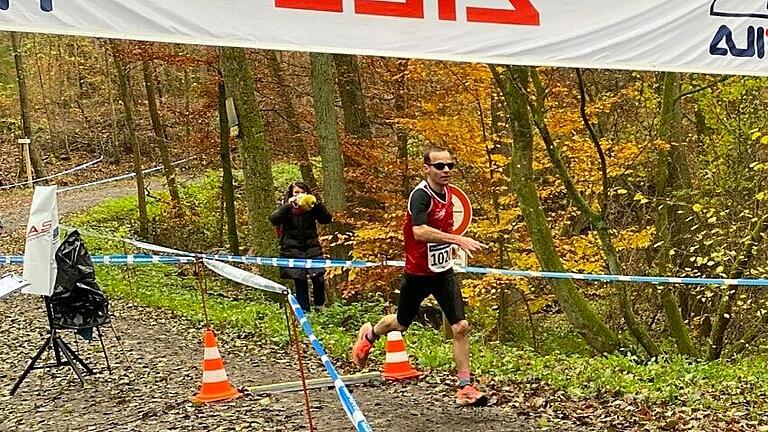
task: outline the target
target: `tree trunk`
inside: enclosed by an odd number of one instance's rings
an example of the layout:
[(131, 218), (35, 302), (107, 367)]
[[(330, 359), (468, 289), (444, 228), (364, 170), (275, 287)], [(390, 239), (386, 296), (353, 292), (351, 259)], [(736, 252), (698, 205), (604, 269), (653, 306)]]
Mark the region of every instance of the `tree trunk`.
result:
[(290, 86), (286, 85), (277, 52), (273, 50), (266, 50), (269, 67), (275, 81), (282, 88), (278, 93), (279, 100), (285, 116), (285, 120), (293, 141), (291, 147), (295, 149), (294, 154), (298, 161), (302, 179), (312, 190), (317, 190), (318, 186), (310, 159), (309, 155), (309, 151), (305, 134), (299, 126), (299, 120), (293, 102), (293, 93)]
[[(597, 232), (603, 254), (608, 265), (609, 273), (619, 275), (623, 274), (623, 269), (619, 261), (608, 226), (602, 213), (595, 210), (590, 206), (575, 186), (570, 175), (550, 134), (544, 118), (545, 99), (545, 91), (539, 79), (535, 69), (532, 73), (536, 92), (535, 103), (531, 102), (531, 98), (524, 92), (525, 86), (520, 80), (512, 85), (518, 86), (526, 101), (534, 122), (545, 145), (550, 160), (558, 176), (564, 185), (568, 196), (583, 216), (588, 220)], [(641, 324), (634, 313), (628, 287), (624, 282), (615, 282), (620, 307), (624, 321), (633, 336), (643, 347), (652, 358), (661, 355), (661, 351)], [(582, 92), (581, 102), (582, 106), (581, 110), (585, 125), (591, 134), (590, 138), (596, 147), (601, 160), (603, 191), (602, 205), (604, 210), (607, 206), (606, 192), (609, 187), (607, 183), (607, 169), (602, 148), (592, 129), (589, 120), (586, 116), (585, 98)], [(583, 84), (579, 72), (580, 89), (583, 93)]]
[(157, 145), (160, 152), (167, 184), (173, 208), (177, 210), (181, 208), (181, 200), (176, 182), (175, 169), (172, 163), (167, 140), (166, 132), (159, 113), (155, 88), (155, 76), (154, 68), (150, 62), (146, 60), (142, 62), (142, 68), (150, 117)]
[[(726, 291), (723, 296), (718, 307), (718, 311), (714, 317), (714, 321), (711, 334), (709, 348), (707, 354), (707, 359), (711, 361), (716, 360), (720, 358), (724, 348), (724, 340), (726, 331), (732, 319), (732, 305), (738, 291), (738, 286), (726, 286)], [(733, 270), (729, 272), (729, 277), (734, 279), (743, 278), (754, 260), (759, 244), (763, 242), (768, 232), (768, 216), (767, 214), (753, 230), (745, 242), (741, 253), (738, 260), (734, 264)]]
[(229, 253), (235, 255), (239, 255), (240, 251), (236, 215), (234, 188), (229, 140), (230, 135), (226, 107), (226, 89), (223, 80), (219, 85), (219, 120), (220, 142), (220, 157), (222, 168), (222, 187), (227, 226)]
[(107, 89), (111, 112), (111, 125), (112, 147), (105, 153), (108, 154), (113, 161), (117, 162), (122, 159), (122, 153), (120, 150), (117, 135), (118, 128), (117, 125), (117, 117), (112, 88), (113, 81), (109, 65), (109, 56), (106, 48), (104, 50), (104, 74), (106, 78), (106, 83)]
[[(508, 166), (511, 183), (509, 188), (515, 191), (519, 205), (527, 225), (534, 249), (542, 270), (565, 273), (565, 269), (557, 253), (553, 239), (534, 184), (532, 166), (533, 136), (526, 96), (514, 83), (515, 81), (527, 83), (529, 78), (527, 68), (510, 68), (503, 78), (496, 70), (494, 65), (490, 65), (498, 86), (504, 97), (508, 111), (513, 142), (512, 157)], [(585, 299), (581, 296), (572, 280), (560, 279), (547, 279), (548, 283), (552, 288), (558, 301), (575, 329), (596, 352), (615, 352), (619, 347), (619, 339), (597, 316)]]
[[(65, 98), (68, 105), (69, 99), (65, 92), (67, 86), (66, 79), (66, 73), (61, 73), (61, 70), (57, 70), (56, 74), (58, 83), (56, 84), (58, 96), (56, 104), (57, 112), (66, 111), (66, 108), (62, 108), (61, 102)], [(64, 69), (66, 72), (68, 63), (62, 53), (60, 38), (57, 38), (58, 43), (56, 44), (57, 52), (57, 66)], [(65, 148), (67, 153), (70, 154), (70, 145), (68, 137), (68, 122), (62, 122), (61, 130), (64, 141)]]
[(189, 139), (191, 133), (190, 116), (190, 98), (191, 88), (189, 72), (189, 68), (184, 68), (183, 80), (184, 94), (184, 138), (185, 140)]
[(41, 53), (38, 51), (38, 47), (36, 41), (36, 36), (33, 36), (33, 43), (35, 64), (37, 72), (37, 75), (43, 101), (44, 110), (49, 133), (49, 140), (48, 147), (58, 159), (59, 156), (58, 135), (57, 126), (54, 119), (49, 101), (49, 94), (46, 88), (43, 77), (42, 66), (40, 60)]
[[(659, 150), (656, 174), (656, 195), (664, 199), (673, 191), (690, 187), (690, 177), (685, 160), (682, 154), (682, 123), (682, 115), (678, 97), (680, 93), (679, 73), (665, 72), (661, 116), (659, 131), (660, 138), (670, 144), (670, 150)], [(656, 262), (657, 273), (667, 275), (671, 271), (670, 251), (677, 246), (678, 235), (672, 234), (683, 230), (683, 222), (679, 219), (676, 206), (663, 201), (657, 213), (656, 230), (660, 246)], [(675, 339), (679, 354), (696, 357), (698, 353), (691, 340), (679, 306), (669, 285), (662, 285), (660, 296), (671, 335)]]
[[(242, 160), (245, 183), (245, 192), (251, 230), (251, 243), (253, 252), (262, 256), (270, 256), (276, 253), (276, 243), (274, 239), (274, 230), (269, 222), (268, 218), (275, 206), (274, 185), (271, 169), (271, 159), (265, 134), (258, 100), (255, 90), (253, 71), (243, 48), (221, 47), (220, 52), (221, 69), (227, 92), (234, 98), (242, 133), (242, 139), (240, 145), (240, 155)], [(275, 275), (276, 271), (271, 271), (270, 274)]]
[(120, 98), (124, 107), (124, 113), (129, 142), (132, 150), (134, 170), (136, 179), (140, 229), (139, 230), (139, 236), (143, 239), (148, 239), (149, 233), (149, 223), (147, 211), (144, 181), (141, 152), (135, 130), (136, 129), (134, 120), (132, 95), (131, 88), (129, 81), (129, 73), (124, 64), (117, 51), (120, 43), (114, 40), (110, 40), (113, 56), (118, 78), (118, 83)]
[[(491, 131), (490, 141), (491, 145), (487, 150), (487, 154), (491, 176), (490, 187), (496, 225), (501, 226), (500, 216), (502, 209), (499, 193), (499, 185), (508, 184), (509, 180), (505, 178), (500, 181), (494, 179), (494, 172), (497, 168), (493, 163), (493, 155), (502, 154), (508, 161), (512, 157), (511, 146), (504, 144), (507, 139), (508, 126), (507, 115), (504, 108), (502, 95), (495, 91), (491, 95), (490, 111)], [(515, 301), (523, 299), (517, 290), (506, 286), (501, 288), (497, 321), (497, 326), (499, 334), (499, 340), (504, 341), (508, 340), (511, 327), (509, 309), (515, 305)], [(499, 252), (499, 259), (498, 263), (500, 268), (507, 268), (507, 242), (504, 231), (498, 231), (496, 241)]]
[[(316, 122), (316, 130), (319, 142), (322, 164), (324, 199), (329, 211), (337, 218), (339, 214), (345, 212), (347, 205), (344, 175), (344, 163), (337, 130), (333, 85), (333, 66), (330, 54), (318, 53), (311, 53), (311, 81)], [(331, 240), (332, 245), (330, 252), (332, 258), (341, 259), (348, 259), (351, 249), (345, 242), (345, 237), (350, 227), (336, 219), (329, 228), (338, 237)], [(329, 290), (329, 300), (334, 301), (341, 298), (340, 282), (344, 280), (342, 277), (328, 284)]]
[[(408, 59), (398, 59), (396, 62), (396, 76), (394, 84), (394, 110), (396, 118), (406, 118), (408, 90), (407, 81), (407, 72), (409, 61)], [(405, 199), (409, 196), (411, 189), (411, 185), (409, 171), (408, 144), (409, 137), (406, 129), (399, 125), (394, 125), (398, 147), (398, 158), (402, 166), (401, 187), (401, 194)]]
[[(31, 140), (28, 146), (31, 163), (34, 172), (35, 178), (42, 178), (46, 176), (42, 160), (37, 150), (37, 145), (32, 136), (31, 112), (31, 108), (26, 81), (26, 74), (23, 62), (22, 45), (22, 38), (21, 34), (14, 32), (10, 32), (13, 53), (17, 78), (22, 125), (22, 131), (23, 137)], [(37, 184), (45, 184), (45, 182), (41, 182)]]
[(337, 83), (343, 110), (345, 131), (349, 134), (364, 139), (372, 139), (372, 133), (367, 114), (358, 65), (357, 57), (353, 55), (339, 54), (332, 54), (335, 65), (337, 74)]

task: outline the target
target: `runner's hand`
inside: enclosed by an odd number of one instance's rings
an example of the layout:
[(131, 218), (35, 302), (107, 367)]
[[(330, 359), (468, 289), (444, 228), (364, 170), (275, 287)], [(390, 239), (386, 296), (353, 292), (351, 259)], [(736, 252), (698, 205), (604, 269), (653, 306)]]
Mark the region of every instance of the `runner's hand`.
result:
[(488, 246), (468, 237), (459, 236), (455, 243), (459, 247), (466, 252), (469, 257), (473, 257), (472, 253), (488, 247)]

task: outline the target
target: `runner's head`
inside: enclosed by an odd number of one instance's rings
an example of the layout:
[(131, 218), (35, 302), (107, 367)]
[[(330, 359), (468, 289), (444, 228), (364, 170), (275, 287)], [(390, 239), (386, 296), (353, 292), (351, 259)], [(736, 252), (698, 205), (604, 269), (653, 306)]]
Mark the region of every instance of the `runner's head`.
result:
[(447, 150), (433, 146), (429, 146), (424, 151), (423, 155), (424, 167), (424, 171), (428, 181), (434, 186), (439, 186), (443, 187), (449, 184), (451, 180), (451, 174), (455, 164), (454, 160)]

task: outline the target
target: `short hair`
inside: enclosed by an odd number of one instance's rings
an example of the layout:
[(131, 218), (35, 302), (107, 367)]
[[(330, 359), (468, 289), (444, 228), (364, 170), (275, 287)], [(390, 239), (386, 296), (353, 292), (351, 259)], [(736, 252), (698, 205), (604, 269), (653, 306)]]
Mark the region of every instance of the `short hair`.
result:
[(446, 152), (447, 150), (441, 147), (439, 147), (434, 145), (430, 145), (426, 147), (425, 148), (423, 152), (423, 161), (426, 165), (427, 164), (431, 163), (431, 154), (433, 153)]

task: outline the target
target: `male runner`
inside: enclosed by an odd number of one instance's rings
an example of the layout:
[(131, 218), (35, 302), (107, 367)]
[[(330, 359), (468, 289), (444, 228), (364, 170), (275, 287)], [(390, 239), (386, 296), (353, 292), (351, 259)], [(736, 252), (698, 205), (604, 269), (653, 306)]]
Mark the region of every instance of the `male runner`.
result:
[(357, 367), (364, 367), (371, 349), (378, 338), (392, 331), (404, 331), (412, 322), (423, 300), (431, 294), (435, 298), (451, 325), (453, 336), (453, 351), (459, 383), (455, 401), (461, 405), (484, 404), (487, 398), (471, 384), (468, 335), (469, 325), (465, 317), (462, 294), (453, 267), (453, 244), (469, 254), (486, 246), (470, 238), (453, 234), (453, 213), (450, 189), (446, 187), (450, 182), (455, 162), (447, 150), (428, 146), (423, 155), (425, 179), (410, 194), (403, 231), (405, 240), (404, 245), (406, 260), (404, 279), (400, 292), (397, 314), (385, 316), (374, 326), (367, 322), (360, 328), (357, 339), (352, 349), (352, 358)]

